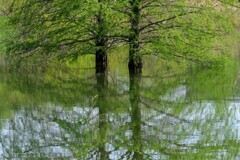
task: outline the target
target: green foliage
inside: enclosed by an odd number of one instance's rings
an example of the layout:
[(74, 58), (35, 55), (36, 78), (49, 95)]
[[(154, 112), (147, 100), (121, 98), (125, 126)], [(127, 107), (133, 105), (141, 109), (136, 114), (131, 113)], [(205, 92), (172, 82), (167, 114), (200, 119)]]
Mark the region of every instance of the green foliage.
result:
[(228, 51), (229, 48), (222, 45), (225, 44), (227, 36), (236, 34), (233, 23), (229, 18), (230, 11), (223, 5), (224, 11), (219, 10), (213, 6), (212, 2), (201, 6), (199, 1), (195, 4), (191, 4), (181, 0), (176, 2), (174, 2), (163, 0), (158, 0), (154, 1), (150, 1), (147, 3), (142, 2), (141, 6), (139, 34), (140, 51), (137, 55), (157, 55), (169, 59), (185, 59), (205, 65), (220, 64), (224, 64), (227, 57), (231, 57)]
[[(17, 7), (11, 19), (12, 24), (14, 24), (19, 33), (16, 41), (10, 44), (9, 53), (11, 57), (24, 58), (28, 57), (32, 58), (35, 56), (45, 60), (53, 58), (63, 60), (67, 59), (76, 60), (80, 55), (89, 54), (94, 54), (99, 47), (96, 42), (111, 36), (109, 35), (114, 33), (113, 29), (116, 24), (111, 22), (114, 22), (112, 10), (108, 7), (111, 3), (96, 1), (81, 1), (77, 0), (73, 1), (64, 1), (60, 0), (52, 1), (40, 1), (26, 0), (21, 6)], [(102, 22), (98, 22), (98, 18), (104, 19)], [(111, 44), (105, 44), (106, 47), (110, 47)]]
[[(18, 34), (10, 40), (6, 40), (8, 48), (6, 55), (12, 59), (22, 60), (24, 62), (31, 60), (36, 60), (39, 64), (56, 59), (61, 60), (77, 60), (79, 56), (87, 54), (95, 54), (96, 50), (101, 49), (106, 51), (112, 49), (114, 53), (118, 48), (112, 46), (119, 46), (124, 44), (129, 45), (129, 38), (135, 34), (137, 39), (135, 41), (137, 46), (135, 58), (139, 58), (145, 55), (156, 55), (165, 59), (176, 59), (178, 60), (185, 59), (208, 66), (213, 65), (223, 66), (231, 55), (228, 51), (230, 45), (225, 45), (229, 36), (237, 35), (234, 28), (237, 22), (233, 15), (237, 15), (237, 9), (230, 5), (237, 4), (229, 1), (208, 1), (204, 4), (197, 2), (191, 3), (184, 0), (174, 1), (163, 0), (135, 1), (139, 6), (140, 12), (136, 14), (134, 10), (131, 6), (132, 1), (108, 1), (102, 0), (88, 1), (79, 0), (67, 1), (59, 0), (45, 1), (23, 0), (11, 6), (12, 13), (9, 17)], [(137, 16), (139, 20), (139, 25), (135, 27), (137, 32), (133, 33), (130, 21), (136, 18)]]
[(0, 54), (6, 53), (7, 48), (6, 41), (9, 41), (13, 39), (13, 38), (16, 34), (16, 32), (14, 28), (9, 24), (8, 19), (7, 17), (1, 17), (0, 15)]

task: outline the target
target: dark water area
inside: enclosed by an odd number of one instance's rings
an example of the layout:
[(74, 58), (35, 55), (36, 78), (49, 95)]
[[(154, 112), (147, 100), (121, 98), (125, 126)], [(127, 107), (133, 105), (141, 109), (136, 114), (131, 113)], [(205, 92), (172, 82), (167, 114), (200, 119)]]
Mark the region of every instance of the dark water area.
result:
[(46, 159), (93, 160), (97, 159), (102, 160), (116, 160), (121, 159), (128, 160), (133, 159), (137, 160), (146, 159), (152, 160), (167, 159), (240, 159), (239, 147), (240, 143), (240, 92), (238, 78), (238, 65), (223, 70), (189, 69), (182, 74), (170, 74), (166, 76), (133, 76), (129, 79), (129, 75), (116, 72), (110, 72), (107, 78), (109, 82), (101, 86), (97, 83), (94, 70), (87, 71), (85, 75), (78, 78), (71, 78), (70, 74), (65, 72), (54, 73), (54, 76), (44, 75), (24, 74), (20, 72), (1, 72), (0, 81), (0, 159)]

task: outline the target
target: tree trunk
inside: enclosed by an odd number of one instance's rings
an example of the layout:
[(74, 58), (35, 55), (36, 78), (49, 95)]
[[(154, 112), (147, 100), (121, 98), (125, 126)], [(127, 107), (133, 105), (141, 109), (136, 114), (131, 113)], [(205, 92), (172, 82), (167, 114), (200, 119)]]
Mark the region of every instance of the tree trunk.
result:
[(102, 87), (103, 88), (107, 87), (108, 81), (108, 72), (107, 74), (108, 70), (108, 60), (107, 53), (101, 49), (100, 49), (96, 51), (96, 60), (95, 58), (96, 62), (95, 61), (96, 65), (96, 75), (98, 87)]
[(98, 14), (96, 18), (97, 18), (97, 22), (96, 39), (96, 47), (98, 48), (96, 51), (96, 56), (95, 60), (96, 68), (96, 75), (98, 87), (107, 87), (108, 80), (107, 78), (108, 60), (107, 53), (105, 49), (107, 48), (106, 45), (107, 45), (106, 30), (107, 30), (105, 24), (104, 19), (102, 13), (102, 6), (103, 0), (98, 0), (98, 3), (100, 3), (100, 6)]
[(131, 0), (129, 1), (131, 8), (131, 14), (130, 16), (131, 26), (129, 38), (129, 62), (128, 64), (129, 72), (133, 74), (141, 74), (142, 70), (142, 59), (140, 55), (139, 54), (139, 41), (140, 29), (139, 25), (140, 13), (140, 4), (141, 0)]
[(142, 61), (141, 56), (140, 58), (136, 59), (138, 60), (130, 59), (128, 65), (129, 70), (129, 74), (140, 74), (141, 76), (142, 70)]

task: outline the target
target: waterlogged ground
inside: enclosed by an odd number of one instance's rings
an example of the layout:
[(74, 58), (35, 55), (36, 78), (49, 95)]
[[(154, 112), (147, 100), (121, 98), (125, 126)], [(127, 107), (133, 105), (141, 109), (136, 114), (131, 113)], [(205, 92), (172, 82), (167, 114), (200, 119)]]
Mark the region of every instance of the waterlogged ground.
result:
[(142, 78), (134, 79), (130, 82), (127, 72), (110, 72), (108, 76), (108, 88), (99, 88), (94, 77), (94, 70), (88, 70), (78, 78), (71, 78), (67, 72), (55, 72), (51, 77), (47, 74), (37, 75), (18, 72), (1, 71), (0, 82), (0, 159), (48, 159), (91, 160), (98, 159), (105, 160), (109, 159), (116, 160), (122, 159), (127, 160), (133, 159), (137, 160), (146, 159), (154, 160), (165, 159), (240, 159), (240, 97), (237, 67), (223, 70), (207, 70), (187, 69), (185, 73), (177, 74), (168, 73), (158, 77), (154, 74), (150, 75), (145, 72)]

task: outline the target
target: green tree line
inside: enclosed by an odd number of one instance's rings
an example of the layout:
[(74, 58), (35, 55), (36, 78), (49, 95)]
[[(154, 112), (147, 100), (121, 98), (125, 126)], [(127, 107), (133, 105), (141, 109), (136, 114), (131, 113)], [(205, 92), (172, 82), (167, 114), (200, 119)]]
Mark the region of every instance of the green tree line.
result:
[(33, 60), (39, 64), (55, 60), (65, 61), (78, 59), (79, 56), (86, 54), (94, 54), (96, 58), (96, 73), (103, 73), (107, 71), (108, 67), (108, 54), (113, 50), (117, 50), (122, 46), (127, 46), (129, 54), (128, 65), (130, 73), (141, 73), (142, 67), (142, 58), (146, 55), (152, 55), (166, 59), (188, 60), (208, 66), (214, 64), (223, 64), (229, 56), (225, 39), (229, 34), (236, 35), (235, 29), (234, 16), (237, 12), (239, 3), (235, 0), (197, 1), (176, 0), (178, 1), (160, 0), (74, 0), (70, 1), (58, 0), (23, 0), (19, 1), (13, 0), (6, 3), (2, 0), (1, 2), (5, 4), (1, 9), (6, 16), (16, 32), (12, 33), (14, 38), (5, 42), (7, 47), (6, 56), (11, 60), (16, 60), (22, 62)]

